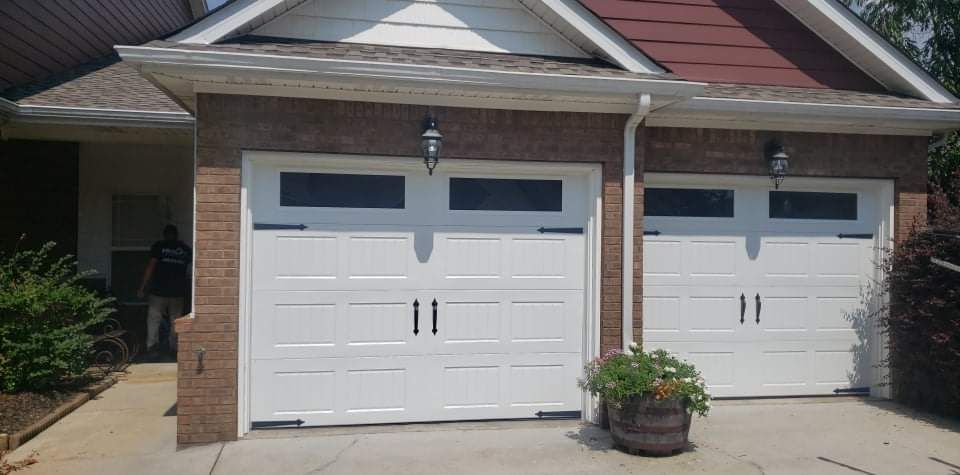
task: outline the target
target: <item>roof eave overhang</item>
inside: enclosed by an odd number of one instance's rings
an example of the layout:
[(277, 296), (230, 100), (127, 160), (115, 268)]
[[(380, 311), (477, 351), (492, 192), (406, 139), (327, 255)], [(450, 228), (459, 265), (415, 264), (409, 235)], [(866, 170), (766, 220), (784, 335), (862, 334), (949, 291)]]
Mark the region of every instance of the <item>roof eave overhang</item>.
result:
[(186, 112), (165, 112), (66, 107), (54, 106), (20, 105), (18, 114), (14, 118), (14, 122), (27, 123), (68, 125), (99, 126), (144, 127), (157, 128), (193, 128), (194, 118)]
[(648, 118), (648, 126), (694, 127), (839, 133), (894, 135), (928, 135), (960, 129), (960, 109), (915, 108), (754, 100), (719, 98), (695, 97), (656, 112)]
[(679, 80), (555, 74), (425, 65), (243, 53), (134, 46), (117, 46), (117, 51), (124, 60), (142, 65), (150, 65), (153, 71), (167, 69), (191, 70), (202, 72), (218, 71), (224, 74), (237, 74), (278, 77), (296, 75), (313, 77), (319, 80), (336, 80), (342, 82), (360, 82), (374, 80), (380, 83), (394, 82), (455, 86), (462, 88), (495, 88), (547, 92), (628, 95), (645, 93), (676, 98), (692, 97), (702, 92), (706, 84)]
[[(655, 107), (646, 124), (650, 126), (663, 126), (899, 135), (926, 135), (960, 128), (960, 110), (803, 103), (701, 97), (706, 84), (671, 80), (545, 74), (331, 59), (148, 47), (116, 47), (124, 60), (135, 63), (161, 83), (167, 77), (193, 82), (191, 93), (254, 94), (427, 104), (434, 104), (424, 91), (437, 91), (437, 96), (456, 91), (499, 91), (501, 99), (514, 94), (524, 109), (535, 110), (624, 113), (640, 94), (648, 93), (655, 97)], [(597, 101), (591, 109), (575, 101), (528, 98), (536, 93), (544, 96), (583, 97), (585, 102), (603, 95), (607, 102)], [(319, 95), (320, 87), (297, 87), (311, 82), (312, 86), (334, 83), (339, 88), (327, 96)], [(487, 107), (514, 108), (505, 101)], [(414, 95), (405, 89), (416, 86), (420, 92)], [(210, 77), (225, 78), (217, 84)], [(441, 105), (454, 104), (450, 102), (435, 102)]]
[(166, 112), (110, 109), (21, 104), (0, 98), (0, 123), (21, 124), (73, 125), (81, 126), (172, 128), (193, 128), (194, 118), (186, 112)]

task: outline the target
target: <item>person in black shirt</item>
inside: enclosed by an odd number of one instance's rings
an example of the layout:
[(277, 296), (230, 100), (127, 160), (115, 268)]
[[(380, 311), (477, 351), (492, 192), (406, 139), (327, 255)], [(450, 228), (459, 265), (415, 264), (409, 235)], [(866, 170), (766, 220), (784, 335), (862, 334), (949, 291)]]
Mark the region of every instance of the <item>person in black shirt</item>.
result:
[(182, 316), (187, 288), (187, 270), (192, 258), (191, 248), (178, 239), (178, 229), (172, 225), (167, 225), (163, 231), (163, 239), (153, 244), (150, 251), (150, 259), (145, 269), (138, 296), (142, 298), (146, 295), (148, 299), (147, 332), (147, 355), (155, 356), (158, 349), (160, 324), (165, 316), (170, 318), (170, 336), (169, 340), (171, 352), (176, 350), (176, 336), (174, 332), (173, 320)]

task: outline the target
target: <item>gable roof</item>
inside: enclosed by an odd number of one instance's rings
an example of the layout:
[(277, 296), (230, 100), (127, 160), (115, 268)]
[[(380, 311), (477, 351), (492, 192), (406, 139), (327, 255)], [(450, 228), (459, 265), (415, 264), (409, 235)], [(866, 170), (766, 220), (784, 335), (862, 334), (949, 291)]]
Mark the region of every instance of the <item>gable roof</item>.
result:
[[(645, 73), (663, 73), (663, 69), (604, 23), (591, 14), (576, 0), (505, 0), (509, 2), (515, 1), (569, 42), (591, 55), (606, 59), (629, 71)], [(277, 19), (312, 0), (232, 0), (206, 17), (168, 37), (168, 41), (195, 44), (210, 44), (250, 33)], [(275, 37), (277, 32), (269, 32)]]
[(773, 0), (703, 0), (694, 2), (653, 0), (582, 0), (583, 4), (637, 47), (680, 77), (696, 81), (871, 91), (883, 91), (884, 87), (865, 74)]
[(866, 72), (883, 85), (891, 90), (937, 102), (957, 102), (958, 98), (922, 67), (884, 38), (857, 15), (838, 0), (776, 0), (779, 4), (835, 48), (848, 59)]
[[(516, 0), (559, 33), (591, 54), (608, 60), (630, 71), (656, 73), (671, 69), (681, 77), (696, 81), (871, 91), (888, 90), (937, 102), (956, 102), (956, 98), (930, 75), (881, 37), (837, 0), (554, 0)], [(234, 0), (220, 10), (167, 39), (178, 42), (209, 44), (248, 33), (301, 5), (308, 0)]]

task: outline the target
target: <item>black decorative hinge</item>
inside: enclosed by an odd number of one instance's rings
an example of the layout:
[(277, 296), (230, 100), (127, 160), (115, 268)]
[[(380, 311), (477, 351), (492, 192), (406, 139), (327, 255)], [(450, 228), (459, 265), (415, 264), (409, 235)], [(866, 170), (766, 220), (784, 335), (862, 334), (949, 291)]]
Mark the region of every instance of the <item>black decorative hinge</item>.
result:
[(256, 421), (251, 424), (252, 429), (273, 428), (290, 426), (294, 426), (298, 427), (302, 426), (306, 422), (300, 419), (294, 420), (287, 420), (265, 421)]
[(849, 234), (841, 233), (836, 236), (840, 239), (873, 239), (873, 234), (869, 233), (865, 233), (857, 234), (858, 233)]
[(255, 230), (294, 230), (292, 229), (300, 230), (304, 230), (308, 227), (303, 224), (283, 224), (261, 223), (254, 223), (253, 228)]
[(581, 418), (581, 411), (539, 411), (535, 413), (536, 417), (543, 419), (545, 418), (550, 419), (577, 419)]
[(541, 234), (546, 233), (574, 234), (583, 234), (584, 230), (582, 227), (561, 227), (553, 228), (541, 227), (536, 230)]
[(643, 234), (645, 236), (658, 236), (662, 233), (660, 231), (656, 230), (652, 230), (648, 231), (644, 231)]
[(833, 390), (833, 394), (866, 394), (868, 395), (870, 391), (870, 387), (859, 387), (855, 388), (837, 388)]

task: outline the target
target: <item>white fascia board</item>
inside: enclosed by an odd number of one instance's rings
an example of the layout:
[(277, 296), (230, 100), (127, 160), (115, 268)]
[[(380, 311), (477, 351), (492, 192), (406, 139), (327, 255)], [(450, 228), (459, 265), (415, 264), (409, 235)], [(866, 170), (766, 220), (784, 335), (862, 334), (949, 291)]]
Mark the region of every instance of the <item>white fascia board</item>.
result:
[(300, 3), (283, 0), (238, 0), (210, 14), (196, 23), (177, 33), (167, 38), (167, 41), (197, 44), (212, 44), (251, 24), (275, 8), (280, 7), (287, 10)]
[(19, 105), (16, 113), (11, 120), (18, 123), (32, 123), (95, 126), (117, 126), (163, 128), (192, 128), (195, 120), (190, 114), (183, 112), (163, 112), (128, 110), (63, 107), (58, 106)]
[(227, 73), (239, 73), (267, 75), (306, 74), (328, 79), (335, 78), (347, 82), (353, 80), (400, 81), (426, 84), (447, 85), (454, 84), (464, 88), (476, 87), (521, 89), (525, 90), (625, 94), (647, 93), (660, 96), (681, 97), (692, 97), (702, 92), (705, 84), (685, 81), (597, 76), (585, 76), (522, 72), (427, 65), (417, 65), (321, 58), (296, 57), (228, 52), (218, 52), (133, 46), (117, 46), (117, 51), (124, 60), (136, 63), (200, 68), (206, 71), (217, 70)]
[(667, 72), (632, 44), (586, 8), (578, 0), (535, 0), (563, 20), (580, 33), (601, 51), (623, 68), (631, 72), (661, 74)]
[(833, 104), (695, 97), (672, 105), (652, 113), (649, 120), (661, 126), (683, 124), (692, 124), (699, 120), (714, 122), (719, 118), (724, 118), (722, 123), (701, 126), (712, 128), (754, 128), (766, 130), (774, 129), (819, 132), (912, 135), (928, 135), (937, 132), (960, 129), (960, 109), (914, 108)]
[[(870, 75), (889, 88), (913, 94), (935, 102), (943, 103), (958, 102), (957, 98), (926, 71), (914, 62), (865, 23), (850, 10), (842, 5), (836, 0), (776, 0), (778, 4), (789, 12), (855, 64), (861, 67)], [(876, 60), (876, 64), (867, 64), (862, 61), (857, 61), (849, 48), (862, 48)], [(817, 20), (825, 20), (836, 27), (828, 31), (815, 26), (823, 22)]]

